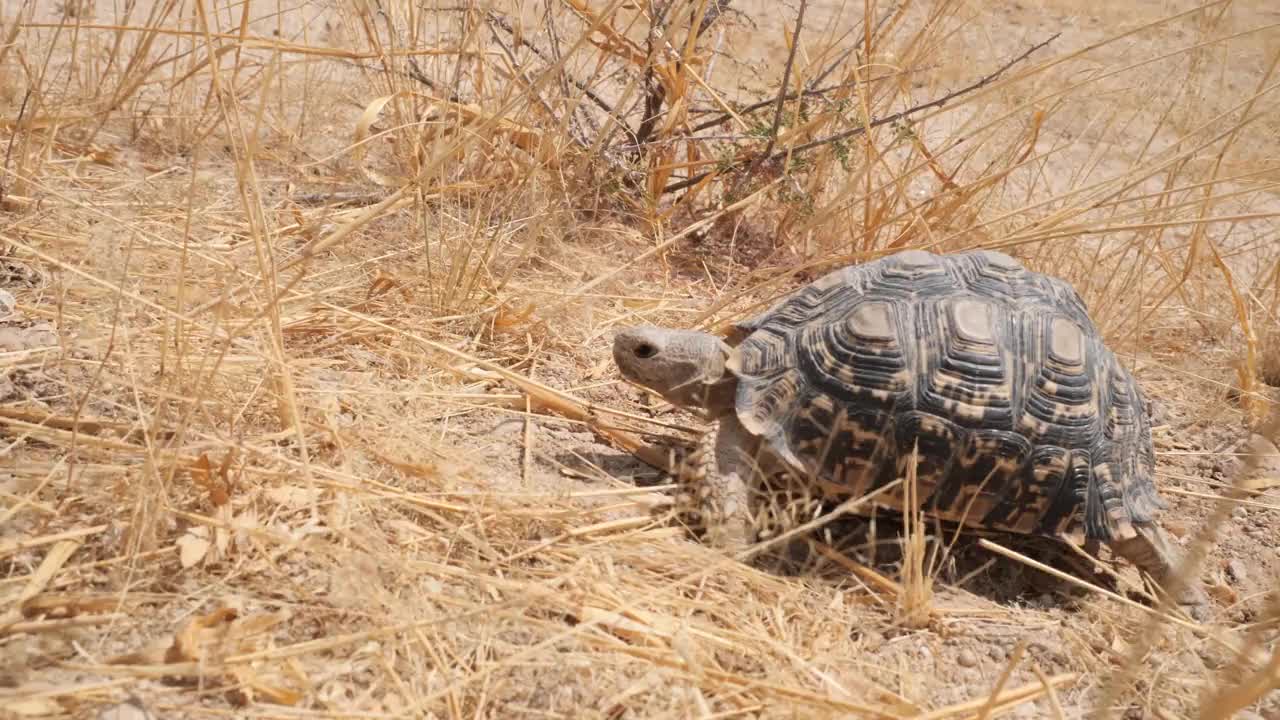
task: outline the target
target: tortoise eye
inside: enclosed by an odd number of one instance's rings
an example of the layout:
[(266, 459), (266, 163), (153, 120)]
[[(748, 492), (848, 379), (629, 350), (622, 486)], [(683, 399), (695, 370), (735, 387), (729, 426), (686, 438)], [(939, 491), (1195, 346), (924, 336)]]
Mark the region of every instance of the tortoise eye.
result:
[(634, 350), (636, 356), (643, 359), (647, 359), (652, 357), (658, 353), (657, 348), (648, 343), (640, 343)]

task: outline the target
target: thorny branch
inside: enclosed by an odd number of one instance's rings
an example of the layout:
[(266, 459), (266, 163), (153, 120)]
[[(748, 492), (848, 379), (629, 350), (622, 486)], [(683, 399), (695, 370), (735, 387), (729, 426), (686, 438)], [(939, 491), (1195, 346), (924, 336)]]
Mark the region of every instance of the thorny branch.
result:
[(660, 116), (665, 97), (665, 90), (653, 68), (659, 52), (657, 39), (660, 34), (668, 5), (664, 2), (651, 3), (652, 12), (647, 40), (648, 57), (645, 66), (644, 84), (646, 89), (643, 112), (640, 123), (634, 134), (635, 145), (639, 148), (646, 144), (653, 131)]
[[(548, 53), (534, 44), (514, 28), (509, 20), (498, 12), (490, 10), (485, 12), (485, 20), (491, 27), (496, 26), (510, 36), (515, 44), (526, 49), (543, 61), (553, 65), (557, 60), (555, 51)], [(560, 79), (571, 84), (585, 96), (589, 101), (615, 120), (626, 132), (630, 132), (625, 123), (617, 114), (613, 106), (585, 83), (562, 70)], [(409, 76), (437, 92), (442, 92), (443, 88), (426, 76), (415, 60), (411, 57), (407, 60), (410, 67)], [(435, 8), (434, 12), (448, 12), (465, 13), (470, 12), (471, 8), (460, 6)], [(455, 93), (449, 93), (447, 98), (453, 101), (461, 100)], [(553, 33), (555, 28), (548, 23)]]
[(996, 80), (1011, 68), (1060, 37), (1060, 32), (1033, 46), (1000, 67), (969, 85), (938, 98), (844, 131), (806, 143), (767, 154), (738, 159), (730, 163), (728, 168), (714, 171), (708, 171), (668, 185), (664, 188), (663, 193), (677, 192), (695, 185), (711, 175), (739, 168), (749, 163), (753, 165), (782, 159), (789, 155), (794, 155), (864, 134), (870, 129), (892, 123), (926, 110), (941, 107), (958, 97), (974, 92)]
[(710, 4), (707, 8), (696, 32), (696, 36), (700, 37), (707, 32), (719, 17), (728, 10), (732, 0), (709, 0)]
[[(824, 87), (817, 86), (828, 78), (857, 48), (851, 47), (843, 51), (821, 72), (810, 80), (804, 90), (786, 95), (785, 102), (803, 98), (818, 97), (837, 91), (854, 87), (858, 83), (854, 81), (839, 83)], [(716, 115), (711, 119), (703, 121), (689, 130), (688, 134), (697, 133), (723, 123), (733, 117), (728, 113), (716, 109)], [(777, 99), (769, 99), (750, 104), (736, 111), (740, 115), (747, 115), (768, 107)], [(896, 6), (883, 15), (873, 29), (873, 37), (878, 35), (883, 26), (897, 10)], [(871, 83), (894, 75), (891, 74), (860, 81), (864, 83)]]
[[(633, 142), (638, 151), (647, 143), (663, 112), (662, 108), (666, 99), (666, 90), (655, 74), (654, 65), (658, 52), (656, 41), (661, 34), (661, 30), (670, 2), (654, 2), (652, 6), (652, 12), (648, 42), (648, 61), (646, 65), (644, 82), (647, 91), (644, 100), (644, 108), (640, 123), (633, 135)], [(724, 14), (732, 0), (709, 0), (709, 4), (695, 33), (699, 37), (709, 30), (714, 22)]]
[(807, 0), (800, 0), (790, 49), (783, 73), (779, 92), (777, 96), (774, 111), (774, 116), (767, 146), (760, 158), (767, 157), (771, 154), (776, 142), (778, 132), (780, 128), (791, 76), (800, 44), (800, 35), (807, 6)]
[[(834, 92), (852, 88), (858, 84), (870, 84), (893, 76), (898, 73), (892, 73), (877, 77), (856, 81), (849, 81), (819, 88), (814, 86), (798, 92), (788, 93), (783, 100), (789, 101), (801, 99), (822, 97)], [(729, 113), (716, 110), (716, 116), (708, 120), (702, 121), (688, 130), (686, 134), (691, 135), (722, 124), (733, 117)], [(735, 111), (742, 116), (749, 115), (772, 105), (776, 102), (776, 97), (765, 100), (759, 101), (743, 107)]]
[[(556, 112), (547, 99), (540, 94), (534, 91), (533, 82), (527, 71), (520, 68), (520, 64), (513, 49), (508, 46), (499, 35), (494, 23), (490, 20), (488, 25), (495, 41), (506, 56), (511, 67), (511, 77), (520, 81), (531, 98), (535, 100), (542, 106), (548, 117), (557, 118)], [(569, 117), (569, 133), (573, 141), (580, 147), (585, 148), (589, 146), (589, 140), (582, 134), (575, 117)], [(564, 73), (560, 73), (560, 80), (564, 82)]]
[[(522, 33), (517, 33), (508, 20), (497, 12), (490, 11), (486, 13), (488, 21), (504, 30), (519, 45), (527, 49), (548, 64), (552, 64), (554, 60), (524, 37)], [(580, 80), (572, 77), (566, 73), (562, 73), (564, 77), (586, 96), (591, 102), (608, 114), (621, 122), (612, 106)]]

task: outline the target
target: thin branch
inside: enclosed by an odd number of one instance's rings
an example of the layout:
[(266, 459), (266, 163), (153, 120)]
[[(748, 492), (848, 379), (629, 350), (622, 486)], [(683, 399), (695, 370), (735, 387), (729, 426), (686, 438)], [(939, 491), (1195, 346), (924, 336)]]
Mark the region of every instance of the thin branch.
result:
[[(545, 0), (544, 9), (544, 19), (549, 39), (549, 43), (553, 66), (559, 67), (558, 79), (562, 95), (566, 100), (572, 96), (569, 89), (571, 78), (563, 62), (560, 37), (557, 28), (557, 24), (553, 15), (553, 7), (555, 0)], [(600, 128), (584, 105), (574, 102), (570, 111), (570, 122), (581, 133), (583, 137), (587, 137), (587, 130), (582, 129), (583, 123), (588, 127), (592, 136), (598, 135)]]
[(707, 32), (720, 16), (727, 11), (732, 0), (710, 0), (711, 5), (705, 13), (696, 32), (696, 36), (700, 37)]
[[(663, 107), (666, 97), (666, 91), (661, 82), (656, 79), (653, 67), (653, 61), (656, 56), (655, 41), (658, 37), (667, 12), (672, 7), (670, 3), (653, 3), (654, 10), (647, 42), (649, 57), (646, 65), (644, 82), (648, 90), (644, 99), (644, 111), (639, 125), (632, 136), (637, 147), (646, 145), (664, 111)], [(728, 11), (731, 0), (710, 0), (710, 5), (694, 33), (698, 39), (721, 17)]]
[[(820, 88), (807, 89), (802, 91), (786, 95), (784, 100), (789, 101), (804, 98), (821, 97), (835, 91), (852, 88), (860, 83), (868, 84), (892, 77), (897, 74), (895, 73), (860, 81), (851, 81)], [(687, 134), (697, 133), (723, 123), (732, 118), (730, 114), (717, 109), (713, 110), (702, 109), (701, 114), (712, 111), (717, 113), (714, 118), (702, 122), (690, 129)], [(776, 104), (776, 97), (748, 105), (737, 111), (740, 116), (747, 115)]]
[[(24, 117), (27, 109), (28, 103), (32, 96), (33, 91), (29, 88), (24, 95), (17, 114), (16, 120), (13, 126), (15, 131), (10, 134), (6, 148), (3, 164), (0, 168), (7, 171), (9, 167), (15, 142), (18, 136), (23, 130)], [(6, 191), (6, 187), (4, 183), (0, 181), (0, 206), (3, 205)]]
[[(556, 122), (561, 121), (551, 104), (534, 88), (533, 79), (529, 77), (528, 73), (520, 68), (520, 63), (513, 49), (508, 46), (499, 34), (493, 21), (492, 17), (487, 17), (487, 24), (494, 41), (502, 50), (511, 66), (510, 77), (523, 85), (526, 92), (540, 104), (550, 119)], [(571, 139), (580, 147), (585, 148), (589, 146), (587, 138), (582, 134), (572, 116), (568, 118), (567, 127)], [(558, 77), (563, 84), (564, 78), (563, 70)], [(562, 92), (568, 89), (562, 85)]]
[[(491, 25), (496, 25), (507, 33), (517, 45), (527, 49), (541, 60), (552, 65), (556, 64), (556, 53), (551, 57), (521, 34), (516, 32), (509, 21), (502, 15), (494, 11), (486, 11), (486, 18)], [(566, 80), (579, 90), (595, 105), (613, 118), (629, 133), (624, 123), (610, 104), (583, 82), (575, 78), (562, 68), (560, 73), (562, 81)], [(438, 84), (428, 79), (411, 57), (409, 61), (412, 68), (411, 76), (438, 93), (441, 89)], [(433, 12), (450, 12), (467, 13), (472, 9), (464, 6), (434, 8)], [(455, 94), (449, 97), (454, 101), (461, 101)], [(554, 38), (554, 29), (551, 30)]]
[[(978, 90), (997, 79), (1005, 72), (1038, 50), (1044, 48), (1060, 36), (1060, 32), (1037, 44), (993, 72), (983, 77), (966, 87), (929, 102), (925, 103), (886, 117), (875, 122), (875, 126), (891, 123), (908, 116), (925, 110), (941, 107), (955, 98)], [(793, 150), (797, 152), (811, 149), (843, 140), (865, 132), (865, 128), (860, 127), (798, 146)]]
[[(553, 59), (548, 58), (547, 54), (529, 41), (522, 34), (516, 33), (509, 21), (501, 15), (489, 10), (486, 14), (491, 22), (497, 25), (509, 34), (517, 44), (528, 49), (535, 55), (548, 64), (553, 64)], [(584, 83), (562, 70), (562, 75), (598, 107), (620, 122), (622, 118), (618, 117), (614, 108)]]
[(783, 74), (779, 93), (776, 100), (774, 116), (767, 146), (763, 153), (757, 158), (757, 163), (770, 155), (776, 143), (777, 136), (780, 126), (794, 64), (800, 43), (800, 35), (807, 6), (807, 0), (800, 0), (791, 46)]
[(666, 92), (662, 83), (656, 76), (654, 69), (655, 58), (659, 52), (656, 40), (661, 31), (666, 11), (670, 6), (666, 3), (651, 3), (652, 12), (646, 41), (648, 54), (644, 72), (644, 82), (646, 93), (643, 102), (644, 108), (640, 123), (633, 135), (635, 144), (642, 147), (647, 143), (661, 114)]
[[(925, 110), (941, 107), (958, 97), (980, 89), (997, 79), (1012, 67), (1048, 45), (1059, 37), (1061, 33), (1056, 33), (1047, 39), (1029, 48), (1021, 54), (994, 71), (965, 87), (938, 98), (833, 135), (790, 148), (786, 148), (769, 155), (761, 154), (751, 161), (740, 159), (731, 163), (727, 170), (732, 170), (748, 164), (759, 164), (764, 162), (782, 159), (788, 154), (793, 155), (861, 135), (873, 128), (892, 123)], [(666, 193), (677, 192), (697, 184), (715, 172), (725, 172), (725, 170), (704, 172), (666, 186), (662, 192)]]
[[(785, 101), (813, 97), (819, 97), (831, 92), (856, 86), (859, 81), (850, 81), (819, 88), (818, 85), (840, 67), (848, 57), (856, 51), (857, 47), (850, 47), (841, 52), (827, 67), (808, 82), (805, 90), (787, 95)], [(733, 116), (716, 108), (707, 112), (716, 112), (716, 117), (698, 124), (688, 132), (690, 134), (702, 131), (719, 124)], [(746, 115), (774, 104), (775, 98), (754, 103), (739, 110), (739, 115)], [(881, 17), (873, 31), (873, 35), (877, 35), (882, 27), (896, 10), (896, 6)], [(889, 74), (861, 81), (868, 84), (901, 74), (899, 71)], [(728, 0), (722, 0), (726, 5)]]

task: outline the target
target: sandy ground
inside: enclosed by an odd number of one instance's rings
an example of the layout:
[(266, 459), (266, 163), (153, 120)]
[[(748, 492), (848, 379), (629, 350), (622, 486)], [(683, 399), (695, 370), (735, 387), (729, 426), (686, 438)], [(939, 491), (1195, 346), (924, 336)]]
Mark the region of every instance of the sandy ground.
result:
[[(1029, 652), (1047, 673), (1093, 668), (1126, 644), (1107, 629), (1115, 618), (1070, 587), (1015, 563), (997, 559), (994, 565), (966, 581), (965, 592), (943, 593), (938, 602), (957, 617), (954, 629), (935, 635), (918, 635), (880, 626), (858, 628), (857, 666), (872, 679), (913, 698), (927, 686), (938, 702), (959, 701), (973, 687), (993, 684), (1017, 642), (1030, 639)], [(1156, 435), (1161, 487), (1207, 494), (1229, 482), (1240, 462), (1233, 454), (1247, 436), (1223, 389), (1234, 380), (1229, 366), (1238, 351), (1230, 336), (1212, 340), (1187, 326), (1153, 331), (1138, 344), (1137, 373), (1161, 412)], [(1058, 31), (1060, 47), (1082, 47), (1108, 37), (1117, 28), (1148, 22), (1191, 6), (1184, 3), (1104, 4), (1070, 0), (971, 3), (974, 21), (952, 40), (952, 66), (941, 73), (956, 85)], [(1220, 620), (1246, 624), (1258, 616), (1263, 595), (1280, 584), (1280, 530), (1275, 509), (1280, 492), (1273, 490), (1249, 507), (1236, 507), (1206, 565)], [(1199, 87), (1188, 87), (1181, 77), (1187, 57), (1124, 76), (1097, 94), (1099, 108), (1127, 103), (1126, 83), (1159, 82), (1167, 99), (1187, 93), (1213, 97), (1215, 82), (1233, 89), (1259, 86), (1279, 36), (1275, 28), (1243, 37), (1231, 46), (1229, 63), (1212, 53), (1198, 61), (1223, 64)], [(1083, 166), (1101, 178), (1124, 169), (1136, 158), (1155, 107), (1133, 107), (1135, 121), (1119, 136), (1133, 143), (1113, 142), (1102, 152), (1089, 141), (1104, 134), (1090, 125), (1097, 108), (1075, 107), (1046, 132), (1046, 143), (1062, 141), (1069, 145), (1050, 165), (1068, 170), (1055, 178), (1063, 187), (1079, 178), (1069, 173)], [(588, 477), (594, 465), (638, 482), (657, 481), (654, 472), (640, 465), (630, 469), (615, 450), (594, 442), (589, 432), (540, 423), (533, 434), (538, 448), (532, 482), (563, 488), (566, 463)], [(716, 69), (745, 88), (744, 97), (779, 76), (786, 50), (772, 2), (736, 3), (759, 27), (739, 30), (752, 38)], [(462, 432), (502, 475), (516, 476), (523, 464), (522, 422), (474, 414)], [(1120, 67), (1192, 42), (1199, 18), (1187, 18), (1088, 56), (1095, 67)], [(1220, 666), (1222, 657), (1174, 645), (1155, 649), (1147, 661), (1170, 676), (1192, 678)], [(806, 26), (825, 36), (856, 32), (862, 4), (814, 2), (807, 7)], [(1211, 512), (1211, 504), (1199, 497), (1167, 493), (1169, 527), (1184, 545)], [(1219, 21), (1226, 32), (1240, 32), (1280, 21), (1280, 10), (1265, 2), (1238, 3)], [(1280, 114), (1262, 118), (1240, 153), (1244, 158), (1275, 157), (1280, 145)], [(1274, 247), (1280, 237), (1274, 218), (1240, 226), (1231, 238), (1245, 248)], [(949, 569), (952, 582), (992, 557), (970, 547)], [(609, 388), (589, 393), (591, 399), (614, 406), (641, 398), (633, 389)], [(582, 365), (597, 368), (608, 351), (605, 337), (580, 354)], [(1022, 612), (1016, 621), (973, 600), (968, 590)], [(1236, 265), (1246, 277), (1262, 278), (1269, 269), (1243, 254)], [(1016, 710), (1015, 717), (1049, 717), (1053, 713), (1048, 700)], [(1280, 695), (1258, 708), (1262, 717), (1280, 717)], [(1279, 208), (1280, 197), (1272, 195), (1248, 206), (1255, 211)], [(1156, 142), (1173, 142), (1177, 125), (1162, 129)], [(591, 377), (556, 377), (571, 386), (593, 382)], [(1108, 300), (1081, 288), (1095, 308)], [(920, 95), (933, 98), (939, 88), (926, 88)], [(740, 249), (743, 263), (753, 262), (748, 250)], [(1054, 189), (1055, 173), (1049, 170), (1047, 187)], [(681, 304), (697, 307), (695, 298)], [(724, 41), (735, 47), (732, 33)]]
[[(103, 628), (2, 638), (0, 678), (9, 689), (113, 682), (98, 663), (105, 657), (172, 640), (175, 629), (224, 600), (248, 610), (286, 607), (298, 615), (281, 642), (323, 641), (381, 622), (405, 622), (464, 597), (476, 608), (521, 596), (517, 581), (539, 576), (538, 561), (494, 573), (485, 583), (426, 567), (465, 546), (516, 548), (555, 538), (567, 528), (635, 514), (635, 506), (615, 504), (608, 493), (663, 482), (662, 476), (578, 423), (524, 415), (463, 394), (504, 391), (498, 382), (458, 380), (429, 367), (408, 345), (334, 344), (327, 335), (340, 321), (299, 309), (286, 319), (307, 421), (325, 438), (307, 450), (351, 481), (375, 483), (381, 495), (314, 502), (320, 491), (298, 479), (298, 465), (279, 465), (246, 481), (291, 523), (288, 547), (320, 547), (310, 559), (264, 550), (254, 564), (229, 559), (200, 574), (177, 567), (171, 543), (191, 536), (206, 493), (192, 484), (146, 485), (146, 465), (85, 464), (78, 477), (87, 489), (40, 484), (54, 443), (32, 442), (7, 455), (0, 485), (5, 504), (34, 492), (39, 513), (18, 515), (1, 533), (7, 597), (13, 597), (40, 565), (42, 553), (20, 546), (23, 539), (57, 532), (69, 514), (112, 520), (89, 550), (109, 559), (135, 539), (122, 529), (150, 496), (167, 508), (150, 541), (164, 565), (85, 568), (54, 583), (60, 592), (134, 597), (141, 608)], [(904, 702), (935, 708), (975, 697), (995, 686), (1014, 652), (1026, 657), (1009, 684), (1034, 683), (1033, 665), (1048, 676), (1079, 672), (1081, 681), (1008, 711), (1008, 718), (1077, 717), (1132, 646), (1143, 615), (981, 550), (966, 539), (939, 570), (934, 627), (904, 631), (889, 612), (849, 590), (849, 577), (826, 566), (820, 577), (717, 575), (712, 617), (734, 617), (733, 598), (752, 593), (736, 632), (810, 653), (795, 662), (810, 691), (867, 699), (886, 687)], [(432, 640), (459, 657), (425, 662), (385, 638), (369, 638), (360, 650), (281, 672), (310, 673), (314, 716), (440, 717), (387, 700), (390, 675), (435, 689), (461, 669), (503, 668), (467, 701), (477, 717), (695, 717), (700, 681), (609, 655), (610, 675), (580, 646), (564, 650), (563, 661), (497, 662), (565, 627), (559, 605), (513, 622), (496, 612), (490, 622), (460, 622)], [(1227, 303), (1197, 305), (1189, 297), (1152, 327), (1117, 338), (1156, 405), (1156, 448), (1170, 531), (1185, 544), (1213, 509), (1202, 495), (1216, 492), (1239, 468), (1235, 452), (1248, 433), (1229, 390), (1242, 342)], [(521, 368), (541, 382), (607, 406), (693, 426), (693, 418), (651, 411), (651, 399), (617, 381), (598, 319), (627, 317), (637, 305), (662, 306), (670, 319), (708, 305), (720, 285), (777, 256), (769, 238), (747, 233), (729, 247), (722, 237), (674, 253), (665, 265), (632, 266), (567, 311), (565, 321), (490, 340), (507, 350), (537, 347), (536, 361)], [(1061, 146), (1034, 192), (1052, 194), (1079, 181), (1079, 167), (1104, 177), (1137, 162), (1159, 104), (1129, 107), (1128, 83), (1156, 84), (1166, 100), (1224, 105), (1263, 80), (1280, 35), (1276, 28), (1118, 76), (1044, 130), (1042, 143)], [(1082, 47), (1116, 31), (1190, 7), (1186, 2), (1114, 3), (1055, 1), (970, 3), (973, 22), (948, 40), (948, 63), (918, 96), (932, 98), (1057, 31), (1056, 47)], [(1264, 594), (1280, 585), (1280, 489), (1273, 489), (1234, 509), (1206, 564), (1217, 623), (1239, 629), (1262, 617)], [(110, 137), (122, 160), (116, 216), (169, 242), (181, 213), (149, 213), (146, 193), (181, 195), (192, 186), (202, 202), (235, 196), (235, 177), (213, 163), (198, 182), (160, 172), (183, 158), (186, 148), (133, 145), (121, 133)], [(632, 568), (703, 562), (690, 541), (673, 534), (593, 553), (588, 538), (545, 563), (580, 571), (561, 591), (601, 597)], [(1229, 658), (1214, 644), (1171, 630), (1145, 653), (1139, 689), (1161, 698), (1154, 706), (1190, 708), (1202, 678), (1227, 670)], [(103, 337), (110, 326), (110, 287), (81, 291), (74, 328), (63, 318), (49, 266), (27, 257), (7, 265), (2, 284), (28, 311), (23, 330), (40, 319), (76, 338)], [(780, 29), (794, 14), (762, 0), (734, 4), (756, 24), (736, 23), (722, 42), (740, 49), (716, 65), (727, 84), (741, 83), (744, 98), (777, 75), (785, 49)], [(76, 240), (73, 266), (93, 276), (122, 279), (125, 257), (110, 226), (81, 214), (42, 219), (40, 240), (62, 232)], [(642, 239), (613, 235), (609, 243), (549, 245), (527, 273), (567, 283), (563, 269), (615, 267), (646, 248)], [(1236, 223), (1223, 246), (1245, 287), (1261, 287), (1280, 234), (1274, 217)], [(87, 364), (5, 377), (5, 402), (45, 401), (51, 408), (75, 407), (75, 389), (95, 381)], [(1088, 56), (1098, 69), (1119, 67), (1193, 42), (1206, 20), (1189, 16)], [(455, 526), (438, 520), (449, 508), (414, 505), (397, 493), (446, 502), (477, 488), (509, 499), (518, 512), (539, 503), (562, 512), (526, 525), (473, 507)], [(209, 715), (233, 714), (212, 691), (129, 674), (122, 683), (162, 717), (180, 717), (183, 702), (203, 700)], [(268, 193), (286, 194), (294, 165), (312, 165), (347, 141), (350, 125), (334, 122), (295, 156), (284, 151), (263, 165)], [(97, 417), (126, 417), (142, 402), (128, 388), (147, 376), (125, 366), (84, 404)], [(402, 278), (424, 269), (421, 260), (369, 239), (338, 250), (328, 268), (337, 278), (384, 249)], [(1259, 117), (1227, 163), (1280, 157), (1279, 111)], [(762, 682), (791, 683), (793, 678), (750, 652), (706, 651), (709, 664)], [(1218, 21), (1218, 32), (1243, 32), (1280, 22), (1280, 8), (1265, 0), (1240, 1)], [(806, 28), (831, 36), (853, 31), (863, 8), (815, 1), (807, 10)], [(233, 215), (197, 227), (205, 251), (247, 262)], [(123, 697), (106, 685), (56, 709), (28, 705), (26, 715), (90, 717)], [(218, 380), (230, 395), (265, 382), (247, 349)], [(210, 415), (251, 426), (271, 416), (258, 395), (233, 408), (209, 400)], [(1022, 98), (1009, 91), (931, 127), (941, 135), (1002, 103), (1014, 107)], [(195, 449), (238, 442), (234, 423), (212, 422), (191, 440)], [(1081, 286), (1087, 300), (1116, 328), (1127, 326), (1104, 286)], [(1101, 107), (1127, 107), (1124, 131), (1103, 133), (1093, 122)], [(284, 434), (243, 441), (241, 452), (267, 455), (291, 441)], [(1274, 693), (1236, 718), (1280, 718), (1280, 694)], [(1064, 560), (1054, 548), (1009, 538), (1003, 541), (1048, 562)], [(1230, 212), (1265, 213), (1280, 209), (1280, 195), (1230, 206)], [(334, 100), (355, 117), (366, 98), (339, 85)], [(788, 716), (780, 694), (767, 712), (743, 700), (740, 716)], [(202, 292), (213, 298), (233, 272), (201, 279)], [(1170, 144), (1182, 128), (1176, 116), (1150, 143)], [(159, 278), (174, 268), (159, 263), (133, 271)], [(460, 563), (485, 576), (484, 552)], [(457, 347), (482, 349), (486, 342), (458, 334)], [(893, 558), (881, 557), (875, 567), (895, 578)], [(141, 283), (129, 287), (147, 298), (164, 296)], [(534, 304), (554, 302), (557, 295), (530, 291)], [(1124, 718), (1159, 717), (1134, 705)], [(138, 310), (133, 327), (155, 321)]]

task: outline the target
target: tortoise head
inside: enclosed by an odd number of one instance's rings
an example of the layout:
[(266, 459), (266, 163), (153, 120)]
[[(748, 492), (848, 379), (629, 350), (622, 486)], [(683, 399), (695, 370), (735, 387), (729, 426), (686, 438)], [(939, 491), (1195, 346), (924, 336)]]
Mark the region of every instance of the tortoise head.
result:
[(737, 378), (725, 368), (732, 350), (723, 340), (715, 335), (703, 332), (647, 326), (638, 326), (621, 330), (614, 336), (613, 347), (614, 361), (623, 377), (629, 381), (655, 391), (672, 404), (690, 410), (701, 410), (715, 417), (733, 409)]

